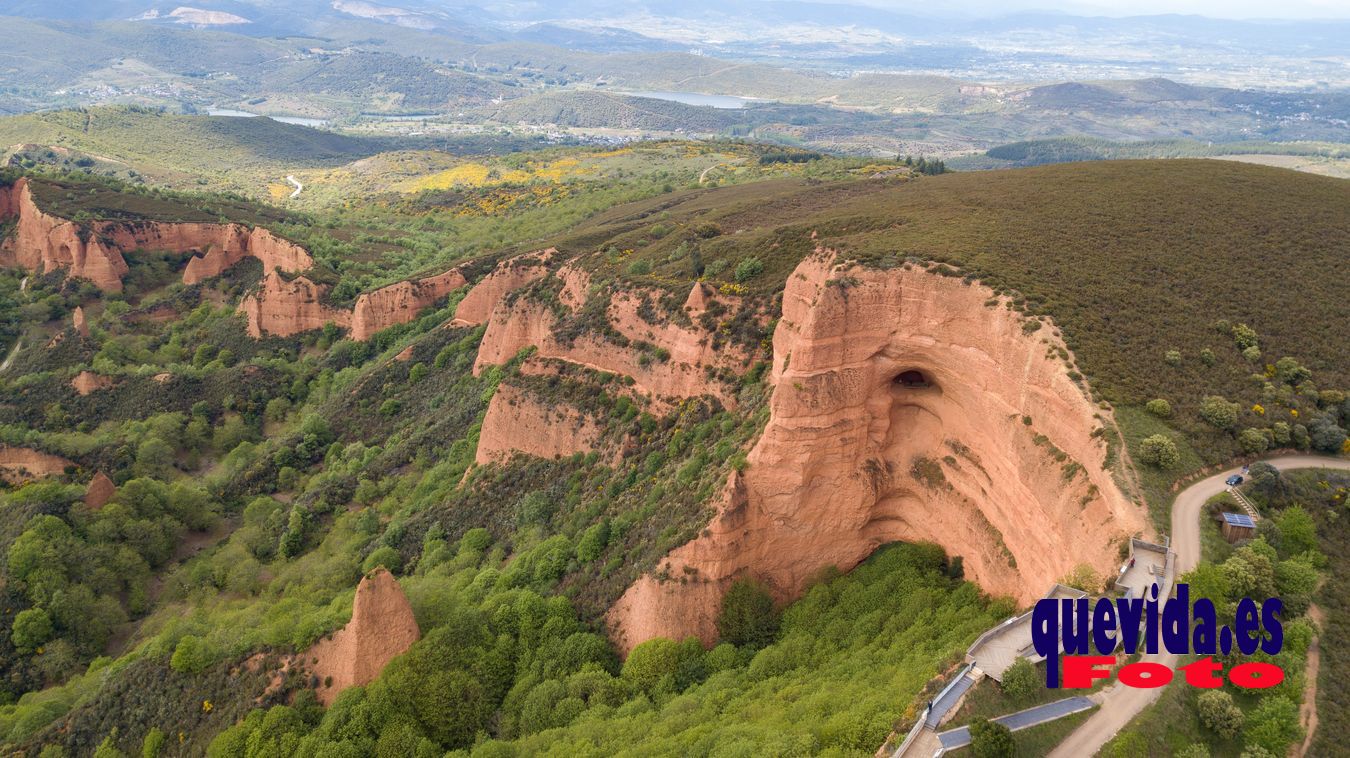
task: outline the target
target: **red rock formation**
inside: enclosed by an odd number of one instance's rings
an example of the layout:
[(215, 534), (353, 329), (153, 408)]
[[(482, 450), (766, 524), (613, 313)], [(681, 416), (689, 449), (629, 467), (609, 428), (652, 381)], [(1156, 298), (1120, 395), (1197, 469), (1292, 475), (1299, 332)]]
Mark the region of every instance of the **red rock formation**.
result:
[(583, 334), (566, 345), (554, 339), (553, 332), (558, 319), (551, 310), (542, 304), (520, 297), (509, 305), (503, 302), (492, 312), (475, 364), (475, 373), (487, 365), (497, 365), (507, 362), (525, 347), (535, 346), (540, 356), (564, 360), (598, 370), (632, 376), (639, 391), (664, 405), (664, 399), (713, 395), (729, 407), (734, 405), (734, 393), (719, 383), (708, 381), (708, 369), (726, 368), (742, 371), (749, 360), (743, 349), (726, 345), (714, 349), (710, 336), (697, 327), (690, 328), (671, 323), (660, 325), (649, 324), (637, 314), (643, 293), (615, 294), (607, 313), (610, 325), (631, 340), (646, 342), (669, 353), (669, 358), (662, 361), (631, 346), (623, 347), (591, 333)]
[(75, 464), (61, 457), (25, 448), (0, 446), (0, 479), (11, 484), (18, 484), (46, 477), (63, 474), (66, 468)]
[(351, 338), (362, 342), (382, 329), (413, 320), (420, 311), (433, 305), (438, 300), (467, 283), (459, 269), (453, 269), (440, 275), (409, 281), (399, 282), (359, 296), (356, 302), (351, 319)]
[(70, 383), (77, 393), (82, 396), (86, 396), (96, 391), (112, 386), (115, 381), (110, 377), (101, 376), (88, 370), (82, 371), (73, 378)]
[(317, 698), (325, 705), (331, 704), (338, 694), (350, 687), (367, 684), (377, 678), (391, 660), (404, 652), (420, 638), (420, 632), (408, 600), (395, 578), (383, 567), (364, 577), (357, 588), (350, 622), (330, 637), (315, 644), (302, 658), (319, 679)]
[(548, 271), (546, 264), (556, 253), (556, 249), (550, 248), (543, 251), (525, 254), (504, 261), (474, 287), (458, 305), (455, 314), (455, 322), (464, 325), (486, 324), (493, 310), (506, 294), (546, 275)]
[(0, 217), (18, 217), (17, 232), (0, 246), (0, 265), (18, 265), (42, 274), (63, 267), (71, 276), (89, 279), (105, 291), (122, 291), (122, 277), (128, 269), (122, 254), (138, 249), (181, 252), (201, 249), (205, 255), (192, 258), (184, 271), (184, 283), (194, 284), (210, 276), (217, 275), (246, 256), (258, 257), (269, 271), (276, 267), (291, 273), (306, 270), (314, 264), (306, 250), (261, 228), (250, 229), (240, 224), (102, 221), (82, 226), (46, 213), (36, 205), (26, 177), (0, 195)]
[(237, 309), (247, 317), (249, 335), (257, 339), (265, 335), (286, 336), (320, 328), (330, 322), (346, 328), (350, 325), (351, 315), (346, 311), (328, 306), (320, 301), (325, 289), (303, 276), (288, 282), (273, 269), (265, 275), (257, 291), (244, 297)]
[[(209, 224), (199, 225), (182, 224), (173, 226), (182, 228), (189, 238), (167, 248), (159, 248), (147, 243), (141, 246), (152, 249), (202, 249), (205, 253), (190, 260), (184, 270), (182, 283), (191, 285), (220, 274), (246, 257), (253, 256), (261, 261), (266, 272), (278, 269), (290, 273), (302, 272), (313, 266), (312, 258), (303, 248), (262, 228), (249, 229), (237, 224)], [(197, 240), (197, 244), (189, 244), (193, 235)]]
[(588, 300), (591, 277), (587, 271), (570, 262), (560, 268), (557, 275), (563, 281), (563, 286), (559, 294), (559, 299), (561, 303), (574, 311), (583, 307)]
[(121, 277), (129, 270), (119, 250), (105, 246), (98, 235), (82, 229), (75, 223), (46, 214), (35, 204), (27, 178), (20, 178), (10, 192), (17, 192), (17, 227), (15, 233), (0, 244), (0, 265), (16, 265), (42, 274), (61, 268), (68, 269), (71, 276), (88, 279), (106, 291), (120, 292), (122, 288)]
[(85, 315), (81, 306), (76, 306), (73, 312), (72, 323), (74, 330), (83, 337), (88, 338), (90, 334)]
[(711, 291), (711, 287), (701, 282), (695, 282), (692, 287), (683, 307), (694, 316), (702, 314), (707, 308), (712, 299)]
[(569, 456), (578, 452), (591, 452), (599, 444), (602, 430), (594, 418), (569, 405), (543, 401), (532, 393), (507, 384), (500, 384), (490, 402), (481, 429), (476, 456), (478, 464), (503, 461), (518, 453), (549, 459)]
[(100, 470), (95, 475), (88, 485), (84, 499), (85, 504), (92, 510), (100, 510), (116, 493), (116, 485)]
[(1143, 512), (1117, 489), (1104, 464), (1107, 449), (1094, 430), (1101, 426), (1097, 409), (1051, 352), (1063, 346), (1044, 329), (1027, 334), (1020, 315), (1003, 307), (984, 307), (993, 291), (919, 269), (879, 271), (837, 264), (832, 256), (818, 255), (802, 263), (788, 281), (776, 334), (770, 422), (749, 455), (747, 472), (728, 483), (719, 513), (700, 537), (668, 554), (657, 574), (690, 578), (690, 582), (660, 581), (648, 574), (632, 585), (608, 615), (617, 640), (625, 650), (653, 636), (713, 638), (721, 593), (736, 576), (751, 575), (766, 583), (781, 601), (797, 596), (822, 566), (850, 569), (884, 542), (934, 541), (964, 559), (966, 575), (991, 592), (1030, 602), (1049, 584), (1085, 563), (1105, 574), (1114, 569), (1118, 540), (1148, 528)]

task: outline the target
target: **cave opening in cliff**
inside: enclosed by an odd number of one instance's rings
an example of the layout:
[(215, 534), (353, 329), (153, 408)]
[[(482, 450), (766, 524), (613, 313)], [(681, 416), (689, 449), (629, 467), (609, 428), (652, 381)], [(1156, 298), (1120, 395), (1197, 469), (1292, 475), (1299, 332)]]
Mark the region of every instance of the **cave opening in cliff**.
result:
[(918, 369), (910, 369), (901, 372), (895, 376), (892, 382), (894, 386), (907, 389), (918, 389), (929, 388), (933, 385), (928, 376)]

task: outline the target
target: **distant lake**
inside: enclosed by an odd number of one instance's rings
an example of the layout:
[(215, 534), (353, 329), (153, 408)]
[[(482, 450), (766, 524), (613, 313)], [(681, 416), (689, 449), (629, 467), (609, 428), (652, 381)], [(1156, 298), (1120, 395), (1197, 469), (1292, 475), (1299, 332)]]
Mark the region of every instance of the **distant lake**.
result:
[[(316, 128), (328, 125), (328, 120), (298, 117), (278, 116), (268, 116), (274, 120), (279, 122)], [(248, 118), (255, 118), (261, 115), (241, 110), (210, 108), (207, 115), (214, 116)]]
[(688, 92), (660, 91), (635, 91), (616, 93), (632, 96), (672, 101), (695, 106), (704, 106), (722, 109), (739, 109), (756, 102), (766, 102), (763, 100), (724, 95), (718, 95)]

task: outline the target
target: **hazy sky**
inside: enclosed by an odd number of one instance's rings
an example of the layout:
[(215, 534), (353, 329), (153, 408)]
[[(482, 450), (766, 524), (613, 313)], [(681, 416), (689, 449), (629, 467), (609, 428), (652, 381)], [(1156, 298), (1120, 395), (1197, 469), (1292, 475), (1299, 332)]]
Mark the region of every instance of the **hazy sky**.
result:
[[(1350, 18), (1350, 0), (948, 0), (934, 5), (925, 6), (930, 10), (948, 9), (981, 16), (996, 16), (1018, 11), (1051, 10), (1080, 14), (1120, 16), (1172, 13), (1192, 14), (1231, 19), (1270, 18)], [(861, 0), (865, 4), (902, 10), (920, 8), (911, 0)]]

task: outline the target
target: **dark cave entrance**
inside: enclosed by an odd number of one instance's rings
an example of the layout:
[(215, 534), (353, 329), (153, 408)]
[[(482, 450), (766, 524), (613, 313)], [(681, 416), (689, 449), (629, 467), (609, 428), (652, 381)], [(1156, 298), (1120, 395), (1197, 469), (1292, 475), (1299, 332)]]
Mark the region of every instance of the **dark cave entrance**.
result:
[(916, 369), (911, 369), (902, 372), (895, 376), (892, 382), (894, 386), (906, 389), (916, 389), (927, 388), (933, 386), (927, 375)]

